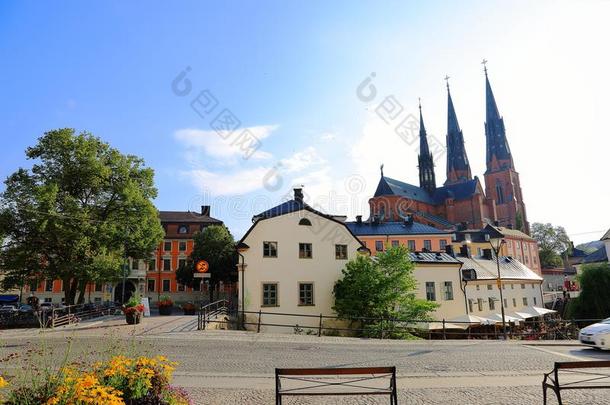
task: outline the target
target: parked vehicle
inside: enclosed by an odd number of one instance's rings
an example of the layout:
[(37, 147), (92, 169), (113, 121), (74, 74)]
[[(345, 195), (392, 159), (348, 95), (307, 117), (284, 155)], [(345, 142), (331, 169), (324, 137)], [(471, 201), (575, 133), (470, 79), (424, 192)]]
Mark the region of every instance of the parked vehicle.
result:
[(18, 310), (15, 306), (11, 305), (4, 305), (0, 307), (0, 313), (14, 313), (18, 311)]
[(31, 305), (23, 304), (18, 309), (19, 312), (24, 313), (31, 313), (33, 312), (33, 308)]
[(580, 330), (579, 337), (580, 342), (586, 345), (602, 350), (610, 350), (610, 317), (597, 323), (588, 326)]

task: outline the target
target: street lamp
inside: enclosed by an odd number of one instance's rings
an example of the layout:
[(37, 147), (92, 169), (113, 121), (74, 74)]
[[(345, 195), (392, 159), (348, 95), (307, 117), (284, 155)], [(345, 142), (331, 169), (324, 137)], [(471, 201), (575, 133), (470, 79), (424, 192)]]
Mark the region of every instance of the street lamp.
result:
[(505, 314), (502, 287), (500, 268), (500, 259), (499, 254), (502, 247), (506, 242), (504, 239), (501, 239), (497, 245), (497, 246), (493, 244), (489, 234), (485, 234), (485, 239), (490, 245), (492, 249), (495, 254), (497, 267), (497, 284), (500, 294), (501, 313), (502, 319), (502, 328), (504, 340), (507, 340), (507, 336)]

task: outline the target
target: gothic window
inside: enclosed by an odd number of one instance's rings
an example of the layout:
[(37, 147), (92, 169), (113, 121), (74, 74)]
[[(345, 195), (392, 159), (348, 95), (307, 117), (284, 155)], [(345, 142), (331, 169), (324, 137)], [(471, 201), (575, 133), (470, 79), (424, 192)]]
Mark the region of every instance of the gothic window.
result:
[(497, 200), (497, 204), (504, 204), (505, 200), (504, 197), (503, 188), (500, 182), (496, 182), (496, 190)]

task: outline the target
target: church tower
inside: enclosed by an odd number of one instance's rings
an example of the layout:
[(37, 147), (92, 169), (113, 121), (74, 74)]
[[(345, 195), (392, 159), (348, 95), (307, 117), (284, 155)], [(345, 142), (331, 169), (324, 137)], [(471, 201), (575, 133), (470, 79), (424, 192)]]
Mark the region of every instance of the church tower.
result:
[(430, 152), (427, 139), (427, 135), (424, 124), (421, 107), (421, 101), (419, 105), (420, 119), (419, 135), (420, 141), (420, 152), (418, 157), (419, 169), (419, 177), (420, 187), (428, 192), (428, 193), (433, 194), (436, 189), (436, 184), (435, 177), (433, 156)]
[(502, 226), (511, 226), (528, 234), (530, 232), (518, 174), (515, 170), (512, 156), (506, 136), (503, 118), (500, 114), (492, 91), (487, 72), (487, 68), (485, 66), (486, 106), (486, 120), (485, 125), (486, 147), (486, 170), (485, 174), (486, 196), (495, 201), (498, 222)]
[(458, 183), (472, 179), (471, 171), (464, 144), (464, 140), (462, 131), (459, 126), (457, 118), (453, 104), (448, 82), (449, 77), (446, 77), (447, 82), (448, 104), (448, 114), (446, 142), (447, 148), (447, 179), (444, 184), (447, 185)]

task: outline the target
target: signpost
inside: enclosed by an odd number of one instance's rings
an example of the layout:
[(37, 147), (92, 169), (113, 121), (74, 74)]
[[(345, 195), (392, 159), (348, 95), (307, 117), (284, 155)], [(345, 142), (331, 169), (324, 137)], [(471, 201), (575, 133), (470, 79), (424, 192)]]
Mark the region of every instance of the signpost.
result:
[(203, 287), (204, 279), (210, 279), (212, 275), (208, 272), (209, 270), (209, 266), (208, 262), (204, 260), (201, 260), (196, 263), (195, 270), (193, 277), (200, 279), (200, 306), (204, 305), (203, 304)]

